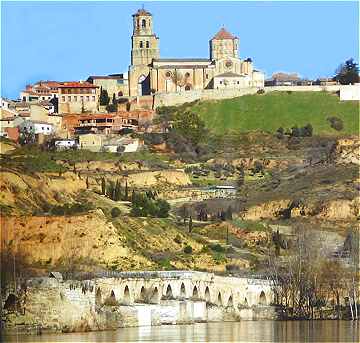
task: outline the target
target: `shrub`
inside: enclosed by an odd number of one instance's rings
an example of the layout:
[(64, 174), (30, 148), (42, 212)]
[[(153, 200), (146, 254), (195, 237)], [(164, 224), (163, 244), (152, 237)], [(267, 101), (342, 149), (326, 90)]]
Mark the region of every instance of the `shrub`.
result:
[(119, 208), (118, 207), (114, 207), (113, 209), (112, 207), (111, 214), (112, 218), (115, 218), (120, 216), (121, 212)]
[(337, 117), (333, 116), (334, 117), (329, 117), (328, 116), (327, 121), (331, 123), (330, 124), (331, 128), (336, 129), (334, 130), (341, 131), (343, 129), (344, 125), (342, 119), (341, 119)]
[(263, 89), (259, 89), (257, 92), (257, 94), (264, 94), (265, 92), (265, 90)]
[(185, 252), (183, 253), (190, 254), (193, 252), (193, 248), (189, 245), (185, 246), (183, 250)]
[(210, 244), (210, 249), (214, 251), (222, 253), (223, 252), (225, 252), (225, 249), (219, 244), (212, 244), (211, 246)]
[(181, 236), (179, 235), (178, 235), (174, 238), (174, 242), (178, 244), (181, 244), (182, 242)]

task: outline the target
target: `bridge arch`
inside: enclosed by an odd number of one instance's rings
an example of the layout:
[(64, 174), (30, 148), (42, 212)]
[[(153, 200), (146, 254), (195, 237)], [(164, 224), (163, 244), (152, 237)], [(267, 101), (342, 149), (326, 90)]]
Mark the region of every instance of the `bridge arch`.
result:
[(164, 296), (162, 297), (165, 299), (172, 299), (173, 297), (173, 293), (172, 288), (170, 284), (168, 284), (166, 288), (166, 291)]
[(247, 298), (245, 296), (243, 303), (244, 306), (248, 307), (249, 306)]
[(262, 305), (266, 305), (267, 303), (267, 301), (266, 296), (264, 291), (261, 291), (259, 298), (259, 304)]
[(101, 305), (102, 301), (102, 293), (100, 288), (98, 288), (96, 292), (95, 299), (95, 304), (97, 305)]
[(153, 290), (150, 298), (150, 302), (154, 304), (158, 304), (160, 299), (160, 295), (157, 285)]
[(123, 303), (125, 304), (129, 304), (131, 302), (130, 291), (128, 285), (126, 285), (124, 289), (123, 296)]
[(138, 302), (143, 303), (145, 303), (146, 299), (146, 290), (144, 286), (141, 286), (141, 287), (138, 298)]
[(186, 298), (186, 290), (185, 285), (182, 281), (180, 288), (180, 293), (179, 291), (180, 297), (181, 298)]
[(199, 292), (197, 286), (194, 286), (192, 296), (192, 298), (197, 299), (199, 298)]
[(211, 302), (210, 291), (208, 286), (206, 286), (205, 291), (205, 300), (208, 304), (209, 303)]
[(227, 302), (227, 307), (233, 307), (234, 306), (233, 297), (234, 296), (230, 295)]
[(220, 292), (218, 292), (217, 303), (218, 306), (222, 306), (222, 297)]

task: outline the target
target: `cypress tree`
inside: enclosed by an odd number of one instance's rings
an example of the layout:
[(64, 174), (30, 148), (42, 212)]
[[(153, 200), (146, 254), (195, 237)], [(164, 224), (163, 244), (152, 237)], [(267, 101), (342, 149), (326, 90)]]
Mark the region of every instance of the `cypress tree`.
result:
[(191, 215), (189, 218), (189, 223), (188, 227), (189, 233), (191, 233), (193, 228), (192, 217)]
[(125, 201), (129, 200), (128, 199), (128, 184), (126, 179), (125, 188)]
[(102, 178), (101, 189), (101, 193), (102, 195), (106, 195), (106, 182), (104, 177)]

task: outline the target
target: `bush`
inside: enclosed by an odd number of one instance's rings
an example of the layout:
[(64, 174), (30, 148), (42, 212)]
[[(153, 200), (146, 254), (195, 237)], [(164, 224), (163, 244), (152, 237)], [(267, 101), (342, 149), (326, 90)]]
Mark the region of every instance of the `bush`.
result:
[(112, 207), (111, 214), (112, 218), (115, 218), (120, 216), (121, 212), (119, 208), (115, 207), (113, 209)]
[(69, 204), (69, 203), (62, 205), (53, 206), (50, 210), (50, 214), (55, 215), (71, 215), (83, 213), (87, 212), (93, 209), (94, 208), (92, 204), (86, 202), (84, 203), (79, 203)]
[(210, 249), (214, 251), (222, 253), (223, 252), (225, 252), (225, 249), (219, 244), (212, 244), (211, 246), (210, 244)]
[(190, 254), (193, 252), (193, 248), (189, 245), (185, 246), (183, 250), (185, 252), (183, 253)]
[(259, 89), (257, 92), (257, 94), (264, 94), (265, 92), (265, 90), (263, 89)]
[(334, 130), (341, 131), (344, 127), (343, 120), (337, 117), (333, 116), (334, 117), (329, 117), (328, 116), (327, 121), (331, 123), (330, 124), (331, 128), (336, 129)]

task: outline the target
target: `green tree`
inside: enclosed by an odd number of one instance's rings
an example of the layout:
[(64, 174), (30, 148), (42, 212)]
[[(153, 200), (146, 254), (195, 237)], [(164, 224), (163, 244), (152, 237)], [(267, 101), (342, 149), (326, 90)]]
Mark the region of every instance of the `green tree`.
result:
[(101, 107), (102, 106), (107, 106), (109, 104), (110, 100), (110, 98), (109, 98), (107, 90), (105, 90), (101, 88), (100, 95), (100, 99), (99, 99)]
[(334, 79), (342, 84), (346, 85), (347, 84), (354, 84), (359, 82), (359, 71), (358, 64), (354, 61), (353, 57), (348, 60), (344, 63), (340, 64), (336, 71), (336, 75), (335, 75)]
[(162, 199), (157, 199), (156, 202), (158, 209), (157, 217), (164, 218), (169, 217), (170, 205), (166, 200)]
[(198, 114), (188, 111), (181, 113), (176, 113), (173, 127), (174, 127), (175, 131), (192, 142), (193, 144), (197, 144), (204, 139), (206, 135), (206, 131), (205, 124)]

